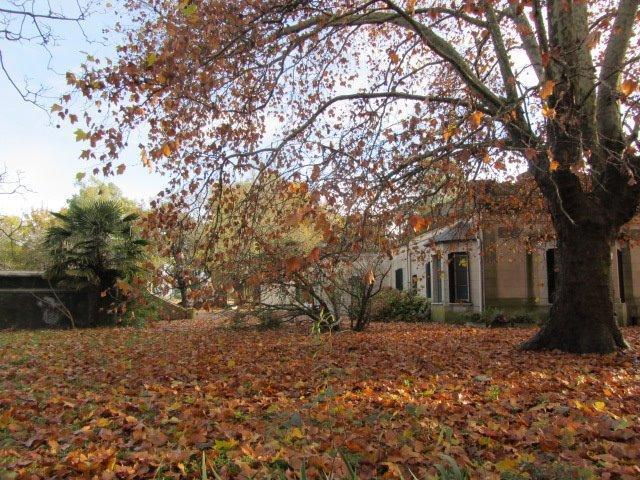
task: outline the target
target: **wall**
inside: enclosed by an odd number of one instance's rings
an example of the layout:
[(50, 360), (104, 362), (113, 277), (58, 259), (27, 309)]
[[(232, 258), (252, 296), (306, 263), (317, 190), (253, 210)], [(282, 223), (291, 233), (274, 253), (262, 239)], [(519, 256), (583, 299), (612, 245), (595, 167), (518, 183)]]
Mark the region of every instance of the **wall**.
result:
[(40, 272), (0, 272), (0, 328), (29, 328), (68, 327), (71, 323), (69, 317), (73, 318), (75, 326), (85, 326), (90, 325), (94, 296), (87, 291), (81, 291), (58, 289), (53, 289), (43, 277)]

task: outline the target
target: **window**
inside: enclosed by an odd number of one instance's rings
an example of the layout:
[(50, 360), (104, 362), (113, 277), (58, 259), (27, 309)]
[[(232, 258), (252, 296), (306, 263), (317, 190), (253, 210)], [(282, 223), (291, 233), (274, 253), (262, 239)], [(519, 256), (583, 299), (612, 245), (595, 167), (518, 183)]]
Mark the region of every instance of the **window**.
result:
[(556, 287), (556, 277), (557, 275), (555, 263), (555, 248), (546, 250), (547, 279), (548, 297), (549, 303), (553, 303), (555, 299)]
[(415, 273), (411, 278), (411, 293), (412, 295), (416, 295), (417, 294), (418, 282), (418, 277)]
[(433, 303), (442, 303), (442, 280), (441, 282), (442, 274), (442, 260), (440, 256), (436, 256), (433, 260)]
[(404, 281), (403, 276), (403, 270), (404, 269), (400, 268), (395, 270), (395, 288), (400, 291), (404, 290), (403, 289), (403, 285)]
[(456, 252), (449, 254), (449, 295), (451, 303), (470, 302), (469, 259), (468, 252)]
[(426, 294), (426, 298), (431, 299), (432, 299), (432, 279), (431, 266), (431, 262), (427, 262), (425, 268), (425, 272)]
[(625, 297), (624, 271), (623, 251), (619, 249), (617, 251), (617, 259), (618, 281), (620, 299), (621, 303), (625, 303), (626, 298)]

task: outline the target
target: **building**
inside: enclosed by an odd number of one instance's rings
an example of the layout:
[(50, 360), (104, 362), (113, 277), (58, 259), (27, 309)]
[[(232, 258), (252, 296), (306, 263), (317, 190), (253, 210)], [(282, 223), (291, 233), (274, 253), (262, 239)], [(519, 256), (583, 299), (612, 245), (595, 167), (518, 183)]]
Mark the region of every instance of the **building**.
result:
[[(396, 252), (391, 261), (391, 269), (385, 281), (385, 286), (406, 291), (412, 290), (430, 299), (432, 306), (432, 315), (435, 320), (444, 320), (450, 312), (481, 312), (492, 307), (506, 312), (520, 310), (539, 310), (548, 311), (553, 301), (556, 271), (554, 242), (548, 242), (530, 251), (526, 247), (524, 242), (506, 228), (477, 222), (458, 222), (451, 226), (435, 229), (424, 233)], [(640, 291), (640, 246), (620, 241), (612, 249), (612, 294), (619, 323), (623, 325), (638, 324)]]

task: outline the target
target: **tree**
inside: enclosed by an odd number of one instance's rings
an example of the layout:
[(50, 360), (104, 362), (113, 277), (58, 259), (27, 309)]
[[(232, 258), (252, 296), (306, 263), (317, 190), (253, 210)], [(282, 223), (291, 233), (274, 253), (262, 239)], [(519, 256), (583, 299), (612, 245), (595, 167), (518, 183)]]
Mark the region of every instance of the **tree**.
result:
[(53, 218), (48, 211), (40, 210), (35, 210), (30, 213), (21, 217), (13, 216), (0, 216), (0, 269), (15, 270), (45, 270), (47, 262), (47, 257), (42, 246), (47, 229), (50, 225)]
[(69, 207), (66, 211), (52, 214), (59, 220), (48, 229), (45, 241), (46, 248), (51, 258), (47, 275), (54, 283), (69, 285), (79, 288), (87, 288), (95, 292), (96, 298), (95, 318), (98, 323), (106, 321), (119, 300), (117, 286), (118, 280), (128, 280), (138, 271), (140, 262), (144, 256), (144, 248), (146, 241), (137, 237), (133, 223), (138, 217), (137, 213), (125, 213), (121, 203), (115, 200), (96, 199), (91, 201), (79, 202), (70, 202)]
[(5, 78), (22, 99), (40, 106), (39, 100), (43, 93), (43, 87), (35, 90), (28, 85), (20, 86), (15, 78), (15, 74), (6, 63), (2, 53), (10, 45), (38, 44), (50, 57), (54, 57), (50, 48), (60, 40), (53, 29), (54, 24), (69, 23), (75, 23), (82, 32), (82, 24), (91, 13), (95, 2), (91, 0), (83, 2), (65, 2), (53, 1), (27, 0), (6, 0), (0, 8), (0, 30), (4, 44), (0, 50), (0, 67)]
[(262, 175), (275, 171), (308, 184), (309, 191), (338, 211), (358, 212), (365, 220), (407, 222), (414, 207), (435, 195), (464, 195), (470, 179), (491, 177), (506, 180), (527, 169), (546, 201), (557, 241), (558, 269), (557, 295), (548, 324), (524, 347), (532, 350), (557, 348), (569, 352), (609, 352), (626, 345), (615, 320), (610, 292), (610, 248), (622, 226), (635, 215), (640, 197), (639, 114), (638, 0), (525, 0), (401, 2), (393, 0), (284, 0), (240, 1), (232, 7), (214, 0), (175, 3), (160, 1), (130, 3), (138, 23), (116, 62), (107, 66), (86, 67), (84, 75), (69, 82), (100, 107), (106, 99), (113, 109), (113, 124), (89, 120), (91, 146), (83, 155), (104, 160), (107, 171), (125, 143), (126, 131), (144, 121), (149, 125), (149, 136), (143, 152), (148, 161), (158, 163), (174, 175), (176, 190), (205, 184), (253, 170)]

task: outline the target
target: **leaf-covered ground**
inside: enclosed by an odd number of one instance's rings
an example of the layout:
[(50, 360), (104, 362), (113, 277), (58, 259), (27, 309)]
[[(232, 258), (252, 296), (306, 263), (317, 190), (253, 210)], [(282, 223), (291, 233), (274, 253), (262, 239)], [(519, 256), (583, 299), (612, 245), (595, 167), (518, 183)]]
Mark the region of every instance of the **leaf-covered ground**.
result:
[[(451, 457), (475, 479), (559, 478), (640, 478), (640, 370), (635, 352), (599, 357), (517, 352), (515, 346), (532, 333), (526, 329), (491, 330), (439, 325), (373, 325), (368, 332), (313, 336), (304, 331), (229, 330), (203, 321), (161, 323), (145, 328), (0, 333), (0, 478), (203, 478), (201, 467), (204, 454), (208, 477), (237, 478), (280, 478), (277, 471), (285, 471), (286, 478), (296, 478), (303, 466), (308, 478), (318, 477), (323, 472), (335, 479), (349, 476), (345, 461), (357, 469), (359, 478), (429, 478)], [(640, 330), (632, 327), (624, 332), (632, 345), (640, 347)]]

